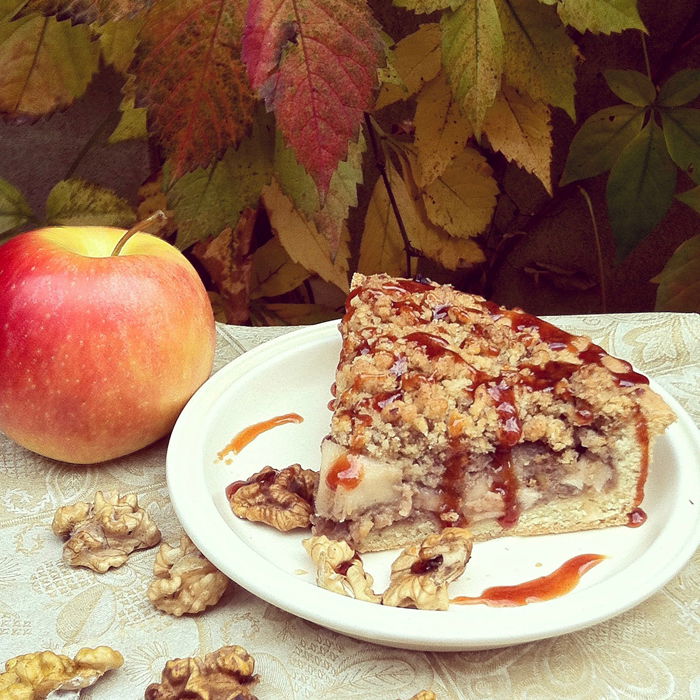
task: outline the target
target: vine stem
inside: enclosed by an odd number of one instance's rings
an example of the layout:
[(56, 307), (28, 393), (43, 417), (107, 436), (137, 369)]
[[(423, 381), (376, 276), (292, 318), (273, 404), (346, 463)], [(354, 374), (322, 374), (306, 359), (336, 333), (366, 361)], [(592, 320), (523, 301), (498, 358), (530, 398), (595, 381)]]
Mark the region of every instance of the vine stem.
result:
[(600, 237), (596, 219), (591, 199), (587, 191), (582, 187), (578, 185), (578, 189), (586, 203), (591, 219), (597, 256), (599, 280), (600, 281), (602, 313), (607, 313), (607, 293), (604, 272), (602, 251), (600, 241)]
[(390, 183), (386, 169), (384, 155), (377, 142), (377, 136), (369, 115), (365, 112), (364, 117), (374, 157), (376, 167), (380, 174), (387, 192), (392, 210), (398, 226), (401, 237), (403, 242), (406, 259), (406, 277), (411, 277), (411, 257), (417, 257), (417, 252), (409, 240), (403, 219)]
[(641, 36), (641, 40), (645, 65), (647, 76), (651, 82), (652, 76), (650, 63), (646, 39), (644, 32), (640, 32)]
[(111, 256), (118, 256), (130, 238), (137, 232), (148, 232), (144, 229), (150, 229), (154, 234), (163, 227), (167, 220), (166, 214), (162, 210), (158, 210), (148, 217), (136, 223), (122, 235), (111, 254)]

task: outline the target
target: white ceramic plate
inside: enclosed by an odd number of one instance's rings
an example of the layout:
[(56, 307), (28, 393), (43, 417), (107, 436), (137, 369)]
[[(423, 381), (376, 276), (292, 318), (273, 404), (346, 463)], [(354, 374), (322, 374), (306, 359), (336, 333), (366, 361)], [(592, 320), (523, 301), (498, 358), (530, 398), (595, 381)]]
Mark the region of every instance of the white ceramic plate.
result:
[[(465, 574), (450, 587), (450, 595), (478, 595), (489, 586), (519, 583), (550, 573), (576, 554), (593, 553), (606, 555), (606, 559), (585, 574), (573, 592), (550, 601), (509, 608), (453, 605), (444, 612), (385, 607), (340, 596), (315, 586), (312, 563), (300, 543), (309, 533), (280, 533), (268, 527), (238, 519), (230, 511), (224, 491), (229, 482), (244, 479), (268, 464), (279, 469), (298, 462), (304, 467), (318, 469), (321, 439), (328, 432), (330, 412), (327, 408), (340, 345), (336, 321), (299, 330), (269, 342), (241, 356), (213, 376), (191, 399), (174, 427), (167, 454), (167, 478), (172, 501), (183, 528), (207, 558), (234, 581), (271, 604), (343, 634), (384, 645), (423, 650), (461, 650), (494, 648), (562, 634), (595, 624), (637, 605), (664, 585), (684, 566), (700, 542), (700, 440), (695, 425), (676, 401), (655, 385), (679, 418), (657, 443), (642, 506), (649, 520), (640, 528), (619, 527), (579, 533), (526, 538), (509, 537), (476, 544)], [(236, 433), (255, 423), (294, 411), (304, 417), (304, 423), (282, 425), (262, 434), (227, 463), (216, 457)], [(375, 576), (375, 591), (384, 590), (395, 552), (362, 555), (367, 569)]]

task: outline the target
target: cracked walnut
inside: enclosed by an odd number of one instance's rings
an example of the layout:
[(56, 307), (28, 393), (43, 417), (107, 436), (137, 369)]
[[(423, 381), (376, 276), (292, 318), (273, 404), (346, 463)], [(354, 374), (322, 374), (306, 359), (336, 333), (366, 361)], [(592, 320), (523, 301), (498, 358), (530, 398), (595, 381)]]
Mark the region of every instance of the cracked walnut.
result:
[(153, 683), (146, 688), (144, 700), (178, 700), (185, 697), (195, 700), (256, 700), (250, 689), (259, 679), (254, 673), (255, 659), (241, 646), (226, 646), (203, 657), (191, 657), (176, 659), (167, 662), (163, 670), (160, 683)]
[(156, 608), (175, 616), (180, 616), (186, 613), (197, 613), (217, 603), (223, 595), (230, 580), (208, 561), (187, 536), (182, 536), (178, 546), (171, 546), (166, 543), (161, 544), (155, 560), (154, 569), (155, 578), (151, 583), (147, 591), (148, 598)]
[(53, 520), (52, 529), (56, 535), (69, 538), (64, 545), (63, 560), (73, 566), (84, 566), (102, 574), (112, 567), (118, 567), (125, 563), (129, 554), (135, 550), (153, 547), (161, 540), (161, 533), (143, 509), (139, 507), (135, 493), (120, 497), (115, 493), (104, 494), (99, 491), (95, 494), (94, 503), (81, 502), (58, 508)]
[(248, 520), (265, 523), (281, 531), (310, 527), (310, 519), (314, 509), (314, 498), (318, 481), (318, 472), (302, 469), (298, 463), (280, 470), (267, 466), (246, 480), (235, 482), (228, 487), (227, 494), (231, 508), (237, 516)]

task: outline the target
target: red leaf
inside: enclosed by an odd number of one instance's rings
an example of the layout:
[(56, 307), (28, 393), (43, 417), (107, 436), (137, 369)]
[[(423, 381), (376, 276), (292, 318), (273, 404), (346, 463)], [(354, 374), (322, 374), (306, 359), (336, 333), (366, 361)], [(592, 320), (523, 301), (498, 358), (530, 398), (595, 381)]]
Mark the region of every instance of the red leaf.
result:
[(248, 7), (243, 43), (243, 57), (252, 85), (264, 97), (268, 109), (275, 111), (278, 127), (302, 164), (313, 178), (323, 196), (327, 191), (337, 164), (347, 156), (349, 140), (357, 138), (364, 111), (372, 108), (374, 90), (378, 83), (377, 70), (385, 62), (385, 54), (379, 31), (365, 0), (251, 0)]
[(250, 127), (255, 100), (240, 58), (240, 38), (243, 20), (239, 0), (162, 0), (149, 12), (140, 35), (140, 47), (132, 68), (137, 80), (137, 96), (140, 104), (148, 106), (149, 123), (161, 141), (172, 163), (174, 179), (197, 167), (206, 167), (232, 145), (237, 145)]

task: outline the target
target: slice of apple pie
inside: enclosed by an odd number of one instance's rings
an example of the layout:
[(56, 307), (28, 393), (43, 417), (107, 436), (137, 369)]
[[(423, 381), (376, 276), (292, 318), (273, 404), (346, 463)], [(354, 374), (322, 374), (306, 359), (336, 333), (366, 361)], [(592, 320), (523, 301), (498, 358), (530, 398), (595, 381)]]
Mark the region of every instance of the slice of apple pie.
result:
[(341, 326), (342, 346), (333, 392), (331, 432), (321, 445), (322, 458), (313, 533), (347, 541), (359, 552), (396, 548), (451, 526), (469, 527), (478, 541), (499, 536), (559, 533), (628, 523), (642, 500), (653, 440), (675, 419), (673, 413), (628, 362), (613, 357), (585, 337), (575, 336), (520, 310), (510, 310), (448, 286), (378, 275), (354, 275)]

